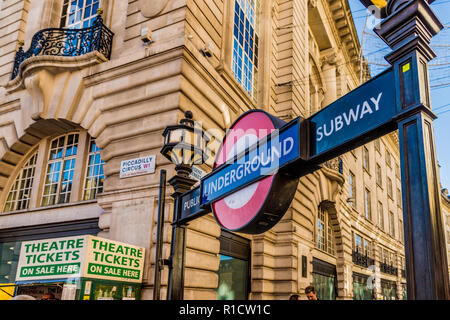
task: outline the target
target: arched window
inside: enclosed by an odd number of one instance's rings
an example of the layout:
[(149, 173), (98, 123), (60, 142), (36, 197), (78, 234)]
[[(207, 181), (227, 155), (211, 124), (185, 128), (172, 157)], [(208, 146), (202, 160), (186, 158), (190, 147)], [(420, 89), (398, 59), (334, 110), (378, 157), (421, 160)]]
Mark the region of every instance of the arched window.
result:
[(317, 237), (316, 242), (317, 248), (328, 253), (333, 255), (335, 254), (334, 237), (334, 232), (332, 228), (331, 224), (329, 220), (328, 212), (322, 208), (319, 208), (319, 212), (317, 222)]
[(37, 149), (26, 161), (11, 186), (3, 208), (5, 212), (22, 210), (42, 206), (50, 206), (85, 200), (94, 200), (103, 190), (103, 185), (105, 177), (103, 170), (104, 161), (100, 157), (100, 148), (95, 144), (95, 139), (89, 136), (86, 131), (68, 133), (54, 138), (44, 139), (38, 144)]
[(38, 153), (36, 151), (22, 168), (20, 172), (14, 182), (9, 193), (5, 204), (4, 211), (14, 211), (18, 210), (27, 209), (29, 205), (31, 190), (35, 173), (36, 163)]
[(71, 194), (78, 144), (79, 134), (71, 134), (57, 138), (52, 141), (48, 159), (47, 169), (41, 205), (44, 206), (65, 203), (69, 202)]
[(84, 188), (83, 200), (90, 200), (95, 198), (97, 194), (103, 192), (103, 183), (104, 179), (103, 166), (104, 162), (105, 161), (101, 160), (100, 153), (101, 149), (96, 146), (94, 138), (91, 138), (89, 144), (89, 150)]

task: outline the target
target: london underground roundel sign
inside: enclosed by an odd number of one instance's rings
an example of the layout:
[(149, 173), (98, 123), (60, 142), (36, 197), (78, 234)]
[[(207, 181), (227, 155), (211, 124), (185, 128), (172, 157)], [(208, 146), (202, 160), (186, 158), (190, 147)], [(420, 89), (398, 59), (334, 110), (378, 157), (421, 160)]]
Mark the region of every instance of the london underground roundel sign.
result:
[[(298, 182), (298, 178), (293, 178), (275, 171), (275, 173), (266, 175), (262, 172), (256, 174), (262, 175), (260, 179), (212, 203), (212, 210), (217, 221), (223, 228), (227, 230), (253, 234), (263, 233), (275, 225), (282, 217), (288, 208), (294, 196)], [(237, 119), (227, 132), (218, 151), (214, 165), (214, 169), (226, 163), (236, 161), (235, 157), (275, 130), (283, 126), (285, 122), (261, 110), (251, 110)], [(262, 170), (263, 166), (286, 154), (291, 153), (297, 146), (297, 142), (289, 138), (282, 141), (272, 142), (271, 146), (249, 153), (240, 159), (241, 164), (237, 165), (236, 170), (226, 173), (225, 178), (230, 184), (253, 171)]]

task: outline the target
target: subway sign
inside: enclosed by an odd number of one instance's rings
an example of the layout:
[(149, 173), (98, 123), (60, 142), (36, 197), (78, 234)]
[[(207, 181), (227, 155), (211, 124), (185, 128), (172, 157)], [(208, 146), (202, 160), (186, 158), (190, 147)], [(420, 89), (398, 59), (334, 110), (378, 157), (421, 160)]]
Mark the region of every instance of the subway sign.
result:
[(213, 171), (202, 178), (199, 186), (181, 196), (179, 223), (185, 223), (212, 211), (220, 226), (226, 230), (252, 234), (265, 232), (275, 225), (285, 213), (293, 198), (300, 177), (319, 169), (322, 163), (350, 149), (374, 139), (396, 128), (396, 119), (398, 115), (394, 73), (392, 68), (365, 83), (307, 119), (299, 117), (287, 123), (261, 110), (250, 110), (237, 119), (228, 130), (217, 153)]
[(390, 122), (396, 114), (394, 80), (394, 74), (391, 68), (388, 71), (383, 73), (350, 92), (315, 114), (308, 119), (311, 127), (311, 157), (317, 156), (338, 148), (344, 144), (349, 143), (365, 135)]
[(114, 280), (130, 282), (141, 282), (144, 262), (145, 249), (127, 244), (89, 235), (22, 242), (16, 278), (16, 282), (21, 281), (34, 281), (83, 277)]

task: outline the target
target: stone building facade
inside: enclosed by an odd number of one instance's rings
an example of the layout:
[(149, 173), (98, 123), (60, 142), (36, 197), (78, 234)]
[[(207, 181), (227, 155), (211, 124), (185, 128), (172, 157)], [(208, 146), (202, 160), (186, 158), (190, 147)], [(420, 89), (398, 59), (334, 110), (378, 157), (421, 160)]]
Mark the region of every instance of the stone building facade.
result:
[[(173, 165), (160, 154), (163, 128), (179, 121), (186, 110), (191, 110), (204, 129), (216, 133), (210, 148), (217, 150), (222, 135), (238, 116), (251, 109), (260, 108), (286, 121), (299, 116), (308, 117), (359, 85), (361, 77), (360, 47), (347, 0), (163, 0), (157, 1), (135, 0), (48, 1), (4, 0), (0, 2), (0, 244), (3, 251), (21, 241), (80, 234), (93, 234), (147, 248), (141, 299), (152, 299), (154, 276), (159, 171), (165, 168), (171, 177), (174, 173)], [(241, 298), (246, 299), (286, 299), (293, 293), (303, 294), (306, 286), (314, 283), (322, 299), (403, 298), (405, 288), (403, 235), (398, 140), (394, 133), (367, 144), (324, 164), (320, 170), (301, 178), (295, 198), (282, 220), (267, 233), (252, 236), (222, 231), (211, 214), (190, 223), (187, 232), (185, 299)], [(32, 38), (42, 29), (66, 27), (77, 28), (93, 26), (97, 8), (102, 8), (103, 25), (114, 33), (110, 55), (96, 50), (68, 55), (29, 55), (12, 76), (16, 54), (23, 41), (23, 51), (38, 45)], [(149, 155), (156, 155), (156, 173), (120, 178), (121, 161)], [(169, 256), (173, 201), (167, 197), (163, 255)], [(12, 282), (14, 262), (3, 254), (0, 283)], [(166, 297), (167, 267), (162, 274), (162, 296)], [(213, 163), (212, 157), (201, 169), (208, 173)], [(65, 39), (64, 50), (74, 43)], [(375, 282), (374, 290), (367, 287), (373, 278)]]
[[(445, 237), (446, 241), (447, 251), (447, 261), (450, 261), (450, 208), (450, 197), (448, 193), (448, 189), (444, 188), (443, 188), (441, 192), (441, 201), (442, 207), (441, 205), (442, 210), (444, 226)], [(449, 268), (449, 275), (450, 273), (450, 266)]]

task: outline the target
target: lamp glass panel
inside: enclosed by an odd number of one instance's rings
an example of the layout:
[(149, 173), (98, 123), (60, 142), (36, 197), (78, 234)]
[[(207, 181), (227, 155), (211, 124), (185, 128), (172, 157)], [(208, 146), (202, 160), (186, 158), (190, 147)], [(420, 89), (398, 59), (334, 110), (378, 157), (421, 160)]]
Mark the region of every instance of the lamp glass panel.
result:
[(188, 130), (189, 129), (184, 129), (184, 133), (183, 142), (186, 144), (191, 145), (195, 145), (195, 138), (194, 131)]
[(169, 134), (169, 143), (178, 143), (182, 141), (183, 137), (183, 133), (184, 129), (180, 128), (172, 130), (171, 130)]

